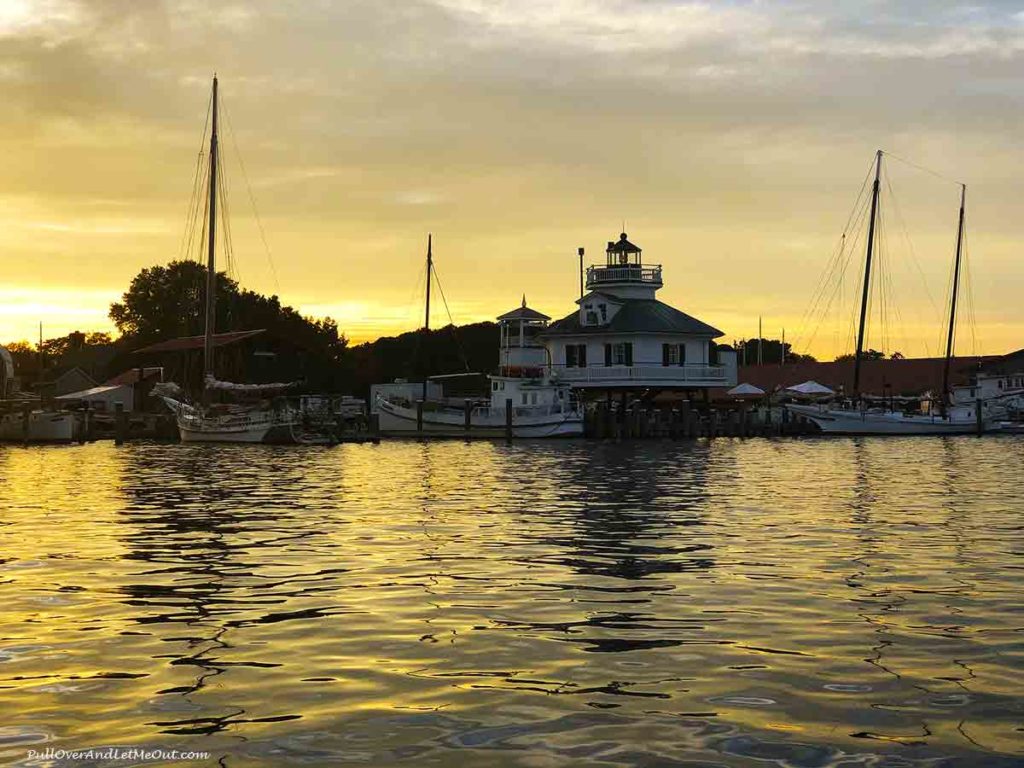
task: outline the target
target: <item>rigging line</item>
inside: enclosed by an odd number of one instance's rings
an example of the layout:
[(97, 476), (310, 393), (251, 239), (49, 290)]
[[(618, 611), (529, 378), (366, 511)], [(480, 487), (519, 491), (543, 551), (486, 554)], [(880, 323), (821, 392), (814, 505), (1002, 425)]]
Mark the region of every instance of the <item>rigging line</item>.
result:
[(203, 164), (204, 153), (201, 149), (197, 155), (191, 192), (185, 225), (179, 250), (179, 260), (187, 258), (191, 245), (192, 238), (196, 224), (196, 218), (198, 214), (200, 188), (201, 186), (200, 175)]
[(213, 98), (211, 91), (207, 105), (207, 112), (199, 145), (199, 150), (196, 163), (196, 167), (192, 187), (192, 197), (189, 202), (189, 206), (186, 215), (185, 233), (183, 233), (183, 239), (181, 247), (182, 251), (185, 249), (185, 234), (189, 232), (190, 228), (190, 223), (194, 221), (194, 208), (198, 208), (198, 200), (195, 199), (196, 189), (199, 184), (199, 174), (205, 147), (207, 132), (210, 121), (210, 115)]
[(225, 258), (227, 275), (233, 279), (239, 280), (239, 275), (235, 262), (232, 235), (230, 227), (231, 219), (228, 206), (228, 191), (227, 182), (222, 162), (218, 166), (219, 197), (223, 247)]
[[(858, 221), (866, 207), (866, 199), (865, 195), (873, 164), (870, 164), (845, 225), (841, 232), (840, 240), (826, 265), (812, 294), (812, 307), (806, 311), (804, 317), (813, 312), (815, 298), (820, 292), (825, 290), (835, 268), (835, 264), (842, 256), (846, 236), (856, 217)], [(803, 326), (804, 320), (800, 321)]]
[(841, 233), (840, 238), (823, 270), (811, 295), (811, 299), (800, 320), (798, 326), (797, 339), (804, 334), (804, 329), (813, 317), (816, 309), (844, 255), (846, 236), (854, 219), (859, 218), (868, 182), (871, 175), (873, 163), (870, 163), (845, 225)]
[(971, 334), (972, 342), (972, 355), (977, 355), (978, 351), (976, 335), (976, 322), (973, 283), (970, 268), (970, 259), (968, 258), (966, 218), (963, 236), (963, 259), (965, 278), (967, 312)]
[(264, 248), (265, 253), (277, 294), (281, 292), (280, 285), (268, 240), (257, 208), (253, 190), (247, 172), (232, 126), (227, 110), (224, 110), (225, 121), (246, 186), (257, 226)]
[[(826, 302), (817, 316), (817, 321), (812, 329), (810, 337), (804, 348), (808, 350), (812, 348), (823, 323), (827, 321), (831, 307), (837, 295), (841, 295), (846, 273), (852, 260), (852, 255), (855, 251), (859, 242), (859, 232), (853, 243), (846, 252), (846, 256), (838, 272), (838, 279), (833, 285)], [(797, 337), (801, 344), (804, 337), (804, 332), (802, 328)], [(837, 328), (841, 326), (842, 319), (838, 318)]]
[(449, 322), (459, 355), (464, 365), (467, 372), (469, 372), (470, 368), (467, 357), (458, 337), (455, 324), (449, 309), (447, 303), (441, 282), (435, 265), (433, 270), (436, 283), (448, 316)]
[(892, 204), (892, 208), (911, 257), (911, 262), (920, 277), (930, 304), (941, 326), (942, 320), (942, 314), (929, 287), (928, 282), (918, 259), (909, 235), (909, 231), (896, 198), (893, 192), (889, 178), (887, 173), (886, 180), (887, 186)]
[[(947, 279), (944, 294), (944, 305), (947, 309), (946, 312), (948, 313), (952, 302), (954, 277), (955, 273), (955, 263), (948, 264)], [(945, 334), (947, 330), (946, 324), (949, 320), (947, 313), (942, 319), (939, 330), (939, 349), (944, 351), (946, 342)], [(956, 334), (955, 321), (954, 321), (954, 346)]]
[(923, 172), (931, 175), (946, 182), (961, 186), (962, 182), (954, 179), (938, 172), (902, 157), (886, 151), (884, 154), (888, 157), (896, 160)]
[[(811, 303), (800, 320), (794, 343), (800, 346), (805, 337), (807, 326), (815, 322), (810, 335), (813, 342), (822, 323), (826, 321), (831, 305), (835, 298), (838, 284), (840, 290), (860, 238), (859, 222), (867, 215), (867, 207), (866, 203), (860, 207), (860, 212), (854, 222), (855, 237), (852, 243), (848, 243), (845, 231), (841, 236), (838, 250), (834, 254), (817, 287)], [(804, 347), (810, 349), (811, 341)], [(838, 280), (835, 285), (832, 280)]]

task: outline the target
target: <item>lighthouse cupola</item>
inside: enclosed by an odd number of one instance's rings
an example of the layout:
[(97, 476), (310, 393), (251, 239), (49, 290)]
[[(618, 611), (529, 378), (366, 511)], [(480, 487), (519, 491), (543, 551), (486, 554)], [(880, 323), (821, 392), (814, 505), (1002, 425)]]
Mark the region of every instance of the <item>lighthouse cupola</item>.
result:
[(656, 291), (662, 287), (662, 270), (660, 265), (643, 266), (642, 249), (628, 239), (627, 233), (622, 232), (618, 241), (608, 241), (606, 251), (606, 264), (589, 266), (586, 273), (586, 287), (588, 291), (600, 290), (605, 293), (626, 298), (654, 298)]
[(500, 349), (499, 372), (500, 376), (537, 377), (542, 376), (547, 363), (547, 351), (539, 336), (547, 327), (550, 317), (528, 307), (524, 295), (521, 306), (498, 317), (500, 336)]

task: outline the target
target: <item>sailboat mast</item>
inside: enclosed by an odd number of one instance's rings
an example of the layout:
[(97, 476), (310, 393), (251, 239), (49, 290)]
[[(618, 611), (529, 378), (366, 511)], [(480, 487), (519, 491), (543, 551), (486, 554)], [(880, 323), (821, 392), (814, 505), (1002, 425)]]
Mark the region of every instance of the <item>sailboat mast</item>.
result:
[(882, 150), (878, 150), (876, 154), (876, 164), (867, 241), (864, 278), (858, 332), (857, 344), (854, 363), (853, 398), (858, 400), (860, 393), (860, 370), (867, 317), (867, 311), (870, 293), (870, 282), (875, 230), (880, 187), (880, 174), (882, 155)]
[[(427, 269), (426, 270), (426, 300), (425, 304), (424, 345), (428, 343), (430, 324), (430, 301), (432, 274), (432, 234), (428, 233)], [(422, 398), (425, 402), (427, 398), (427, 381), (426, 368), (424, 365), (424, 378), (422, 388)]]
[(203, 349), (204, 359), (204, 387), (206, 376), (213, 376), (213, 340), (215, 321), (215, 290), (216, 280), (215, 257), (216, 231), (216, 206), (217, 196), (216, 192), (218, 157), (218, 82), (216, 74), (213, 79), (212, 104), (212, 116), (210, 150), (209, 201), (209, 222), (204, 341)]
[(964, 226), (966, 185), (961, 185), (961, 197), (959, 214), (957, 240), (950, 312), (944, 366), (942, 395), (944, 404), (949, 400), (949, 382), (950, 368), (953, 349), (961, 260)]

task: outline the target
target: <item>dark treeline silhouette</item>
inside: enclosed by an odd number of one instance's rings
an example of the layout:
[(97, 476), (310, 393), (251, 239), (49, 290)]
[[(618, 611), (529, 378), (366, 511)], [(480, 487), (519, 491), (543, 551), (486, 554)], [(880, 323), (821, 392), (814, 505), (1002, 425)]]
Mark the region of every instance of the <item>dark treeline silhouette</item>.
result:
[(761, 347), (761, 363), (766, 364), (781, 364), (783, 360), (783, 349), (785, 349), (785, 363), (812, 362), (817, 362), (813, 356), (793, 352), (789, 343), (776, 339), (759, 339), (753, 338), (737, 341), (734, 347), (737, 352), (737, 360), (740, 365), (754, 365), (758, 364), (759, 340)]
[[(121, 343), (138, 347), (175, 337), (201, 335), (204, 331), (203, 301), (207, 270), (205, 266), (191, 261), (174, 261), (167, 265), (143, 269), (132, 281), (122, 300), (111, 305), (109, 315), (121, 335)], [(331, 360), (340, 361), (348, 340), (340, 333), (336, 322), (332, 318), (314, 319), (305, 317), (291, 307), (282, 305), (276, 295), (268, 297), (242, 288), (222, 271), (217, 276), (215, 311), (217, 332), (263, 329), (279, 337), (286, 338)]]
[[(291, 307), (282, 305), (276, 296), (266, 296), (244, 289), (224, 273), (217, 273), (216, 332), (266, 329), (267, 335), (294, 345), (313, 361), (309, 366), (308, 385), (326, 390), (367, 396), (371, 384), (389, 382), (397, 378), (422, 381), (422, 376), (466, 372), (491, 373), (498, 366), (498, 325), (488, 322), (415, 331), (351, 347), (334, 320), (306, 318)], [(145, 363), (132, 353), (148, 345), (183, 336), (199, 336), (204, 332), (203, 303), (206, 267), (193, 261), (176, 261), (164, 266), (147, 267), (137, 274), (120, 300), (111, 305), (109, 315), (121, 335), (115, 339), (103, 332), (78, 332), (46, 340), (41, 344), (24, 341), (5, 345), (12, 354), (23, 387), (50, 379), (73, 367), (80, 367), (98, 382)], [(467, 382), (468, 386), (480, 388), (481, 381)], [(283, 370), (281, 380), (289, 378)]]
[[(488, 321), (460, 326), (447, 326), (436, 330), (407, 332), (395, 337), (385, 337), (353, 347), (349, 350), (351, 369), (353, 373), (353, 392), (361, 396), (367, 394), (371, 384), (390, 382), (399, 377), (412, 381), (421, 381), (424, 376), (469, 372), (486, 374), (494, 371), (498, 364), (499, 333), (497, 324)], [(468, 378), (463, 384), (471, 388), (480, 384)]]

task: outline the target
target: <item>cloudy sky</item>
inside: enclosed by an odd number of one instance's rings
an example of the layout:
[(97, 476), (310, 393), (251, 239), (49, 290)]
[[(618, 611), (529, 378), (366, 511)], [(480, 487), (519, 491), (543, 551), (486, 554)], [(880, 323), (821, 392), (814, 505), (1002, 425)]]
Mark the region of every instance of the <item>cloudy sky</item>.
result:
[[(915, 355), (937, 352), (943, 295), (954, 245), (958, 179), (968, 183), (969, 256), (975, 324), (960, 334), (960, 352), (999, 352), (1024, 346), (1024, 302), (1020, 302), (1024, 150), (1020, 121), (1024, 99), (1024, 3), (888, 2), (674, 2), (667, 0), (302, 0), (246, 3), (157, 0), (0, 0), (0, 342), (32, 337), (40, 319), (48, 334), (109, 328), (105, 310), (140, 268), (179, 257), (213, 71), (219, 73), (228, 126), (222, 141), (229, 183), (236, 276), (251, 289), (276, 294), (309, 314), (331, 314), (354, 341), (409, 329), (421, 323), (422, 262), (427, 232), (433, 232), (439, 276), (456, 323), (494, 317), (527, 297), (532, 306), (558, 318), (572, 310), (577, 288), (576, 246), (595, 259), (624, 225), (650, 262), (664, 264), (666, 285), (660, 298), (725, 330), (727, 340), (755, 334), (759, 314), (769, 337), (781, 333), (821, 356), (845, 350), (861, 254), (857, 252), (828, 316), (807, 315), (877, 147), (935, 171), (937, 176), (891, 160), (882, 203), (893, 189), (886, 230), (887, 337), (872, 344)], [(254, 217), (246, 177), (269, 245), (269, 257)]]

